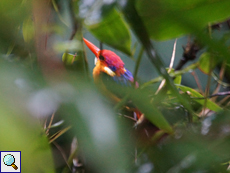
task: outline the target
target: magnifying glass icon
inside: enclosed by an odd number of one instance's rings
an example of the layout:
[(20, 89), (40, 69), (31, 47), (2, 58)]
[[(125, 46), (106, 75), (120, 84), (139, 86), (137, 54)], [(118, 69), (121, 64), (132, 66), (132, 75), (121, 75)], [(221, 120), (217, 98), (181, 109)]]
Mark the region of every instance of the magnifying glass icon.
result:
[(12, 166), (16, 171), (18, 168), (15, 164), (15, 159), (13, 155), (9, 154), (8, 154), (4, 156), (3, 160), (4, 164), (8, 166)]

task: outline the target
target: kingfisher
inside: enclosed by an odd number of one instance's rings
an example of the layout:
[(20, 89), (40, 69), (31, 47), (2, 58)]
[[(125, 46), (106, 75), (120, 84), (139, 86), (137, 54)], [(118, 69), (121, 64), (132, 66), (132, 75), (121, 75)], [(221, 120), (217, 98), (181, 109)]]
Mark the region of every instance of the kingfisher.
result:
[[(96, 56), (94, 62), (95, 62), (95, 66), (93, 70), (93, 77), (96, 84), (99, 85), (105, 95), (107, 95), (112, 98), (113, 101), (119, 102), (122, 98), (112, 93), (111, 92), (106, 86), (103, 82), (103, 78), (111, 79), (120, 85), (126, 87), (124, 86), (132, 87), (133, 85), (134, 80), (133, 76), (131, 72), (125, 68), (125, 64), (124, 63), (118, 55), (112, 51), (108, 50), (105, 49), (101, 50), (99, 48), (89, 41), (87, 39), (83, 38), (84, 41), (87, 46), (94, 54)], [(139, 110), (135, 108), (134, 113), (136, 117), (136, 120), (140, 118), (142, 114)], [(138, 88), (138, 83), (136, 82), (134, 86)]]

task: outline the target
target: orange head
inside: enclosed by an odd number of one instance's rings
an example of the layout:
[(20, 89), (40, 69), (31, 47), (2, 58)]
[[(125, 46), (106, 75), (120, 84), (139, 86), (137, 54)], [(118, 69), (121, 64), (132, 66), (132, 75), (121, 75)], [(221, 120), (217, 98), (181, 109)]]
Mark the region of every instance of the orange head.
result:
[(95, 63), (96, 67), (95, 67), (93, 72), (94, 76), (98, 75), (102, 72), (103, 72), (113, 77), (116, 76), (120, 76), (124, 74), (127, 70), (125, 69), (124, 64), (120, 57), (116, 54), (113, 52), (109, 50), (101, 50), (93, 44), (87, 40), (88, 39), (83, 38), (84, 41), (87, 46), (95, 55)]

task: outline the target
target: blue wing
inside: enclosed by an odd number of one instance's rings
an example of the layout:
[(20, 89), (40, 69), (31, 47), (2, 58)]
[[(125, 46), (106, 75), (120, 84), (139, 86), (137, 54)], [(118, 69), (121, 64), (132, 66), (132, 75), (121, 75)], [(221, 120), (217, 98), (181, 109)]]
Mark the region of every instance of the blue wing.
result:
[(132, 73), (128, 70), (126, 68), (126, 71), (123, 75), (119, 76), (115, 76), (114, 75), (113, 80), (120, 85), (124, 86), (128, 86), (131, 87), (133, 82), (133, 78)]
[(115, 95), (119, 98), (123, 98), (124, 95), (121, 95), (122, 92), (119, 91), (124, 90), (123, 93), (128, 90), (126, 89), (132, 87), (133, 79), (132, 73), (128, 70), (126, 70), (126, 71), (123, 75), (119, 76), (116, 76), (112, 77), (108, 75), (105, 73), (101, 73), (100, 76), (102, 80), (103, 83), (108, 91)]

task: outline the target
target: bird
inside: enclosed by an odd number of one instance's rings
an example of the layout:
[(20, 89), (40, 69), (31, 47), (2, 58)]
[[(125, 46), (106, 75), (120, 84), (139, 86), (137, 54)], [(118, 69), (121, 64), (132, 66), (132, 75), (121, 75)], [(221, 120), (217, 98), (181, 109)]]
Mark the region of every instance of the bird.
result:
[[(93, 77), (96, 84), (101, 89), (103, 94), (107, 96), (115, 102), (119, 102), (125, 96), (118, 95), (125, 92), (114, 92), (113, 88), (116, 88), (114, 84), (117, 83), (120, 91), (122, 88), (133, 87), (138, 88), (138, 82), (134, 82), (134, 78), (132, 74), (129, 70), (125, 68), (125, 65), (121, 58), (114, 52), (106, 49), (101, 50), (87, 39), (83, 38), (84, 41), (87, 46), (94, 54), (96, 56), (94, 62), (95, 62), (95, 66), (93, 70)], [(125, 106), (128, 110), (132, 112), (132, 117), (131, 119), (135, 120), (134, 126), (135, 132), (135, 137), (137, 141), (144, 145), (153, 143), (151, 139), (156, 133), (159, 129), (148, 120), (140, 110), (136, 107), (132, 103), (127, 103), (127, 106)], [(160, 136), (159, 140), (162, 138)], [(128, 90), (123, 90), (126, 91)]]
[[(138, 87), (138, 83), (136, 81), (134, 86), (133, 82), (134, 84), (134, 78), (131, 72), (126, 68), (124, 63), (120, 57), (115, 53), (112, 51), (105, 49), (102, 50), (89, 41), (87, 39), (83, 38), (84, 41), (87, 46), (94, 54), (96, 56), (94, 61), (95, 65), (94, 69), (93, 70), (93, 74), (94, 82), (98, 85), (99, 85), (104, 94), (105, 95), (109, 96), (113, 101), (118, 102), (121, 100), (122, 96), (113, 93), (109, 87), (105, 85), (105, 80), (113, 82), (115, 82), (121, 86), (126, 87), (131, 87), (133, 86), (137, 88)], [(132, 109), (134, 113), (134, 117), (137, 121), (139, 119), (144, 115), (136, 108), (130, 108)]]

